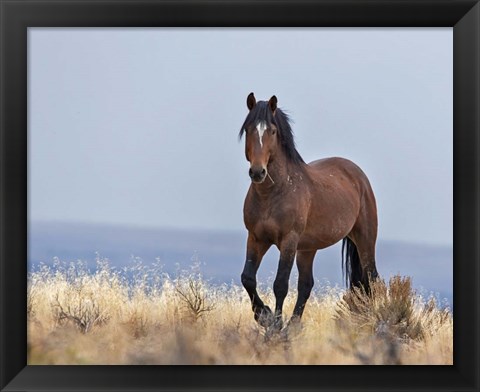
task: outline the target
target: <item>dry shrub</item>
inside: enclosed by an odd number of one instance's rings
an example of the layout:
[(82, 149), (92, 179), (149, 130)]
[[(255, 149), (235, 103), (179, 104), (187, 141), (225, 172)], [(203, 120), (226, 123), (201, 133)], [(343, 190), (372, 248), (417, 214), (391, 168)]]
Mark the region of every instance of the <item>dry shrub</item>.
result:
[(339, 349), (349, 351), (362, 363), (367, 364), (377, 363), (392, 364), (402, 364), (402, 353), (410, 347), (418, 347), (437, 332), (442, 326), (446, 326), (451, 330), (452, 317), (448, 308), (442, 310), (437, 307), (436, 301), (432, 298), (427, 303), (413, 291), (410, 277), (396, 276), (390, 278), (388, 285), (380, 279), (370, 283), (371, 291), (368, 295), (363, 288), (355, 288), (345, 293), (337, 308), (335, 319), (343, 337), (343, 345), (337, 343)]
[(66, 323), (70, 323), (77, 328), (82, 333), (87, 333), (94, 327), (106, 323), (111, 316), (110, 312), (115, 310), (112, 305), (112, 301), (118, 293), (118, 289), (121, 285), (118, 275), (112, 272), (105, 261), (97, 260), (97, 269), (94, 274), (90, 274), (84, 262), (79, 262), (63, 269), (57, 269), (54, 274), (53, 281), (57, 283), (56, 288), (52, 293), (53, 297), (51, 304), (52, 311), (55, 324), (62, 326)]
[(368, 295), (364, 289), (355, 287), (353, 290), (347, 291), (339, 305), (337, 319), (342, 322), (348, 322), (350, 328), (354, 328), (359, 331), (363, 331), (369, 334), (385, 334), (400, 339), (416, 339), (420, 337), (422, 331), (419, 318), (415, 314), (414, 310), (415, 302), (415, 295), (412, 289), (410, 276), (403, 278), (399, 276), (395, 276), (390, 279), (388, 287), (384, 281), (379, 279), (370, 283), (371, 291)]
[(93, 293), (90, 292), (86, 294), (82, 293), (82, 289), (72, 295), (72, 293), (67, 293), (67, 298), (63, 298), (63, 300), (66, 304), (64, 305), (60, 302), (58, 293), (55, 297), (55, 302), (53, 305), (54, 316), (58, 324), (61, 325), (65, 322), (71, 322), (83, 333), (89, 332), (93, 326), (103, 324), (108, 320), (108, 316), (100, 306)]
[(200, 275), (194, 276), (190, 275), (182, 279), (177, 279), (175, 289), (179, 299), (183, 306), (182, 307), (185, 313), (185, 319), (191, 322), (196, 322), (207, 313), (212, 311), (215, 307), (214, 304), (209, 302), (208, 295), (208, 287)]

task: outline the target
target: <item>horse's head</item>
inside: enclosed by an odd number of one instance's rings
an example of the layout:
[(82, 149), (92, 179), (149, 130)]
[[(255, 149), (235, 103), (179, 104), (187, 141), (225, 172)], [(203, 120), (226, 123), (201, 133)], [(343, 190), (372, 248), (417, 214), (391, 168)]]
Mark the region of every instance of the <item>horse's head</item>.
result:
[(246, 136), (245, 147), (246, 158), (250, 163), (249, 175), (254, 183), (262, 183), (268, 174), (267, 170), (267, 165), (277, 149), (278, 138), (277, 127), (275, 124), (275, 116), (277, 108), (277, 98), (273, 95), (269, 101), (262, 101), (256, 102), (253, 92), (247, 96), (247, 105), (249, 112), (240, 132), (241, 136), (244, 132)]

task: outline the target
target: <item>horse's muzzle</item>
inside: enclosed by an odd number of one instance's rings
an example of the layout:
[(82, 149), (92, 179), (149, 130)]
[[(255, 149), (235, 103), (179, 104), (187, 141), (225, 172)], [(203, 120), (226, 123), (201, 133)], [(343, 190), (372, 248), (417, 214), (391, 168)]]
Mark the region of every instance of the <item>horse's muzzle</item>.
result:
[(265, 180), (267, 173), (265, 168), (261, 167), (257, 168), (250, 168), (249, 171), (249, 175), (252, 181), (256, 183), (261, 183)]

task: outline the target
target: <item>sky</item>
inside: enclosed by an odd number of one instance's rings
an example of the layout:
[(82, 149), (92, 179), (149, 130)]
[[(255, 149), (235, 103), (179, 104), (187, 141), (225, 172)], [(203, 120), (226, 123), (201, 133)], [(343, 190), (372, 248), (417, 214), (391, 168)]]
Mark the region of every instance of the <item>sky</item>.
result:
[(377, 200), (379, 219), (379, 239), (450, 245), (453, 241), (453, 36), (451, 28), (256, 28), (134, 28), (28, 28), (28, 212), (30, 221), (71, 221), (157, 227), (233, 230), (243, 230), (243, 202), (250, 183), (243, 141), (239, 141), (238, 132), (247, 114), (246, 97), (252, 91), (259, 101), (277, 95), (279, 106), (291, 115), (298, 150), (306, 162), (330, 156), (340, 156), (356, 162), (369, 177)]

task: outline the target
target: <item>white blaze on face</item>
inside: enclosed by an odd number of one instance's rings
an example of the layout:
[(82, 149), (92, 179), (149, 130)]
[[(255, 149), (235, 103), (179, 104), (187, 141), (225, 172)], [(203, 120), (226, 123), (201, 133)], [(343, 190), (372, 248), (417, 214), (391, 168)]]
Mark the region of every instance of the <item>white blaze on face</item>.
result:
[(267, 129), (267, 125), (266, 122), (262, 121), (258, 123), (256, 127), (258, 133), (260, 145), (262, 149), (263, 147), (263, 143), (262, 139), (265, 131)]

